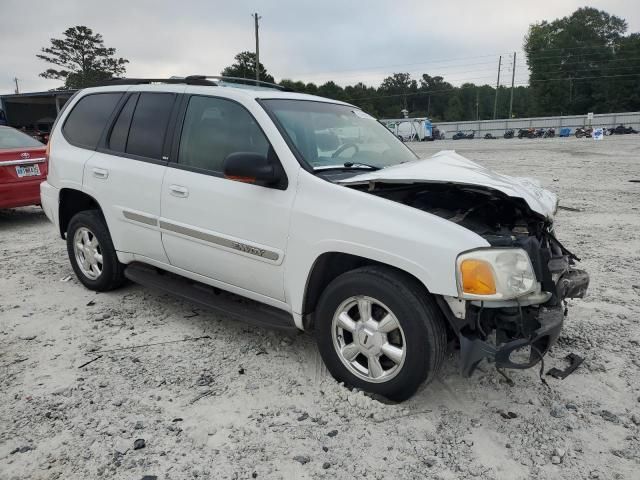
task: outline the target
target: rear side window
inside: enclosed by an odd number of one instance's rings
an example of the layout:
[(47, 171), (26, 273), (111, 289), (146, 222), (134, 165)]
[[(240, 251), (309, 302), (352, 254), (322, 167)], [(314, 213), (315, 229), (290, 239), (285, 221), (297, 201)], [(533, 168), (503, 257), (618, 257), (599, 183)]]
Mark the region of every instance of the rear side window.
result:
[(179, 164), (222, 174), (224, 160), (229, 154), (239, 152), (249, 152), (258, 153), (266, 156), (269, 152), (270, 144), (255, 120), (248, 111), (235, 102), (218, 98), (199, 96), (192, 96), (189, 102), (184, 121), (180, 143), (178, 160)]
[(112, 129), (107, 145), (108, 149), (120, 152), (125, 152), (126, 148), (130, 125), (138, 98), (137, 94), (131, 95), (122, 109)]
[(171, 93), (141, 93), (134, 112), (126, 143), (126, 153), (156, 159), (161, 159), (166, 130), (176, 95)]
[(110, 92), (108, 93), (92, 94), (82, 97), (74, 107), (67, 118), (62, 130), (65, 137), (70, 143), (87, 148), (95, 149), (99, 141), (103, 131), (116, 105), (123, 95), (121, 92)]

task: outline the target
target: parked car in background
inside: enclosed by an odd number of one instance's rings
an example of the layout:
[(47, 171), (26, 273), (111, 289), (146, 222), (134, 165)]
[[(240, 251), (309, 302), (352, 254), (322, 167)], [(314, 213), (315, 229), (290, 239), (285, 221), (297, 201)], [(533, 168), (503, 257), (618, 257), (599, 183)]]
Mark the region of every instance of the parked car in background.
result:
[[(51, 171), (41, 188), (43, 210), (66, 242), (70, 262), (80, 282), (91, 290), (106, 291), (119, 287), (126, 278), (179, 296), (233, 316), (269, 326), (313, 331), (323, 360), (334, 377), (345, 384), (397, 400), (409, 398), (422, 383), (433, 379), (446, 358), (449, 341), (459, 340), (461, 374), (469, 376), (483, 358), (499, 368), (527, 368), (539, 363), (559, 336), (566, 314), (565, 299), (585, 296), (589, 275), (573, 266), (578, 259), (555, 239), (553, 220), (558, 204), (557, 197), (533, 180), (500, 175), (449, 150), (422, 160), (372, 117), (354, 105), (326, 98), (284, 91), (280, 86), (263, 83), (228, 89), (230, 78), (193, 76), (180, 80), (121, 79), (110, 86), (84, 89), (62, 111), (49, 142)], [(510, 355), (530, 347), (528, 357)]]
[(10, 208), (40, 204), (40, 183), (47, 177), (47, 169), (46, 146), (30, 136), (10, 127), (0, 125), (0, 208)]

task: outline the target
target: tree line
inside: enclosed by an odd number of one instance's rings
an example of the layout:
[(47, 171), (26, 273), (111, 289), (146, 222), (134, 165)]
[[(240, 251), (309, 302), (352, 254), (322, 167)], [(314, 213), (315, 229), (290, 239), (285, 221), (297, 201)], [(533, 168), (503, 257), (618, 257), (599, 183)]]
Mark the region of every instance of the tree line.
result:
[[(530, 76), (528, 85), (515, 87), (513, 93), (512, 117), (518, 117), (635, 111), (640, 110), (640, 33), (627, 34), (626, 20), (588, 6), (579, 9), (567, 17), (531, 24), (524, 40), (524, 52)], [(496, 88), (492, 85), (468, 83), (453, 85), (442, 76), (425, 73), (414, 79), (409, 73), (399, 72), (386, 77), (377, 88), (360, 82), (342, 87), (333, 80), (319, 85), (292, 79), (282, 79), (278, 83), (293, 90), (349, 102), (376, 116), (388, 118), (401, 117), (401, 110), (406, 109), (412, 117), (425, 116), (437, 121), (457, 121), (493, 118)], [(115, 49), (105, 47), (102, 37), (84, 25), (65, 30), (63, 39), (52, 39), (50, 47), (42, 49), (38, 57), (59, 67), (46, 70), (40, 76), (63, 80), (66, 88), (82, 88), (116, 76), (124, 75), (128, 60), (115, 57)], [(254, 79), (256, 66), (254, 52), (242, 52), (235, 56), (233, 64), (222, 70), (222, 75)], [(510, 86), (499, 86), (498, 91), (496, 118), (508, 118), (510, 110)], [(261, 62), (258, 66), (261, 80), (276, 83), (273, 76)]]

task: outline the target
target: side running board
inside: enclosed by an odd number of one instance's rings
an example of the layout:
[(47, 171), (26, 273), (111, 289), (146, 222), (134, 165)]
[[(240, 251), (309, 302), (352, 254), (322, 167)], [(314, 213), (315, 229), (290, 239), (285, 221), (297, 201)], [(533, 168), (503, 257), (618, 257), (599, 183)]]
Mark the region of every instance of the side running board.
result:
[(283, 330), (297, 330), (292, 315), (286, 311), (228, 292), (171, 273), (157, 268), (139, 263), (132, 263), (126, 267), (124, 274), (130, 280), (136, 283), (174, 295), (216, 312), (253, 325)]

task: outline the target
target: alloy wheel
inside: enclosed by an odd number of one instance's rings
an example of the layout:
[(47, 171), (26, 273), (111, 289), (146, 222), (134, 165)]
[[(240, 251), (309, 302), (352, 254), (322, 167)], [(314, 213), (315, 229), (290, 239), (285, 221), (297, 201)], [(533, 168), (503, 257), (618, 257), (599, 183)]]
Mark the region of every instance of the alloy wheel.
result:
[(80, 227), (75, 233), (73, 243), (74, 254), (78, 266), (83, 274), (88, 278), (95, 281), (102, 273), (103, 267), (103, 257), (101, 247), (96, 236), (87, 227)]
[(341, 303), (335, 312), (332, 322), (332, 329), (333, 345), (342, 363), (356, 376), (369, 382), (378, 383), (389, 381), (401, 371), (406, 355), (406, 343), (404, 333), (397, 318), (389, 308), (381, 302), (371, 297), (365, 296), (352, 296)]

